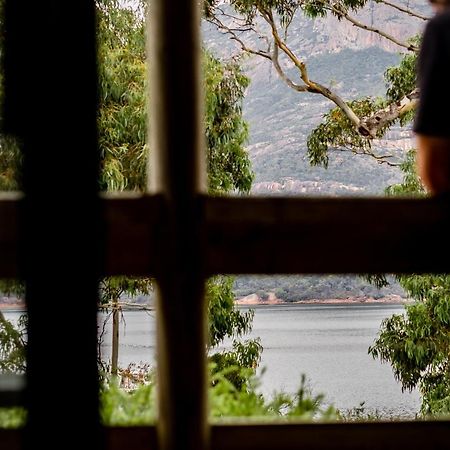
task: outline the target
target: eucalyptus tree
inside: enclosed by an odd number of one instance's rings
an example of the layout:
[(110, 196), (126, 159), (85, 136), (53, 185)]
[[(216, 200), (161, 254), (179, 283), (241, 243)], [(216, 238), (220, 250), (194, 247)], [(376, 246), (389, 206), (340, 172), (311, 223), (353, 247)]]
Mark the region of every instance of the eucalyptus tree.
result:
[[(145, 36), (145, 2), (138, 2), (132, 7), (127, 7), (115, 0), (98, 0), (99, 97), (100, 101), (98, 124), (101, 156), (101, 186), (108, 191), (119, 191), (128, 190), (144, 192), (147, 178), (146, 172), (148, 151), (147, 142), (147, 96), (148, 90)], [(205, 120), (204, 124), (208, 167), (208, 188), (211, 195), (222, 195), (229, 192), (248, 193), (253, 179), (250, 161), (244, 146), (248, 136), (248, 127), (242, 116), (242, 100), (249, 81), (236, 63), (220, 61), (204, 49), (203, 54), (203, 81), (205, 96)], [(206, 289), (209, 307), (210, 345), (215, 346), (226, 336), (235, 338), (249, 331), (251, 326), (252, 312), (242, 313), (235, 309), (231, 278), (220, 276), (209, 281)], [(152, 288), (151, 278), (139, 280), (122, 277), (104, 279), (102, 283), (103, 301), (116, 311), (113, 323), (118, 323), (119, 297), (124, 294), (148, 294)], [(260, 346), (253, 343), (249, 351), (254, 361), (259, 358)], [(117, 349), (114, 353), (113, 370), (117, 371)], [(239, 346), (242, 352), (246, 347)], [(117, 327), (113, 334), (117, 335)]]
[[(414, 62), (419, 50), (419, 42), (415, 35), (398, 38), (385, 29), (387, 24), (378, 24), (363, 20), (359, 13), (375, 5), (395, 12), (421, 24), (430, 18), (424, 12), (425, 1), (410, 7), (398, 1), (365, 0), (204, 0), (204, 17), (221, 32), (226, 34), (244, 54), (269, 61), (283, 84), (300, 95), (308, 93), (320, 96), (328, 100), (331, 109), (322, 122), (311, 134), (308, 140), (308, 153), (311, 165), (327, 165), (328, 160), (327, 151), (332, 148), (348, 149), (356, 153), (369, 155), (381, 162), (388, 162), (389, 157), (375, 150), (373, 142), (384, 136), (388, 129), (398, 122), (405, 124), (410, 120), (418, 102), (418, 91), (415, 84)], [(387, 78), (390, 85), (384, 98), (364, 98), (350, 101), (344, 98), (332, 85), (339, 85), (339, 81), (325, 85), (312, 78), (309, 70), (308, 55), (297, 46), (299, 35), (290, 32), (293, 24), (301, 19), (318, 19), (332, 16), (340, 22), (376, 35), (398, 48), (403, 55), (403, 60), (399, 68), (388, 71)]]
[[(425, 416), (432, 415), (436, 416), (443, 415), (447, 416), (450, 412), (450, 275), (446, 274), (401, 275), (397, 277), (404, 289), (416, 302), (406, 306), (405, 314), (396, 314), (382, 321), (378, 336), (368, 351), (372, 356), (391, 365), (396, 379), (400, 382), (404, 390), (418, 389), (422, 397), (421, 414)], [(388, 195), (424, 196), (423, 188), (414, 170), (414, 152), (410, 151), (402, 166), (405, 176), (402, 184), (390, 187), (387, 191)]]
[[(146, 2), (140, 1), (128, 6), (117, 0), (97, 0), (98, 67), (99, 73), (98, 93), (99, 97), (98, 121), (99, 149), (101, 153), (100, 189), (109, 192), (126, 191), (145, 192), (146, 172), (148, 152), (147, 139), (147, 110), (148, 84), (146, 75), (145, 14)], [(248, 136), (248, 127), (242, 116), (242, 100), (249, 81), (235, 62), (222, 62), (204, 49), (203, 56), (203, 81), (205, 93), (205, 136), (207, 152), (209, 191), (210, 195), (221, 195), (231, 192), (244, 194), (249, 192), (254, 177), (249, 158), (244, 146)], [(206, 289), (209, 307), (210, 346), (214, 347), (226, 337), (236, 338), (251, 330), (252, 312), (243, 313), (235, 309), (231, 277), (218, 276), (209, 281)], [(113, 373), (118, 371), (118, 329), (121, 301), (124, 296), (150, 295), (154, 283), (151, 278), (109, 277), (100, 281), (100, 306), (112, 312), (115, 335), (112, 364)], [(20, 153), (15, 142), (10, 137), (2, 137), (0, 141), (0, 190), (13, 190), (19, 188), (20, 168)], [(6, 320), (0, 333), (11, 345), (11, 354), (18, 337), (11, 332)], [(252, 365), (258, 360), (261, 348), (257, 341), (252, 341), (246, 356), (252, 358)], [(237, 350), (245, 353), (246, 345), (238, 345)]]

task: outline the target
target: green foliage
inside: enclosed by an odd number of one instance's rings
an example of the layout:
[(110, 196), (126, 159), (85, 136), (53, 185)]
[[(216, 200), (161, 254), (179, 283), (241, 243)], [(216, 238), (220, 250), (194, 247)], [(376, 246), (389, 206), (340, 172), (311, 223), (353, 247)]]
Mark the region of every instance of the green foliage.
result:
[[(146, 183), (146, 163), (148, 150), (146, 144), (147, 114), (146, 99), (147, 93), (145, 38), (145, 1), (139, 1), (132, 7), (124, 6), (119, 0), (97, 0), (98, 63), (99, 75), (99, 110), (98, 114), (99, 144), (102, 163), (100, 177), (101, 189), (112, 191), (132, 190), (144, 192)], [(249, 81), (235, 63), (223, 63), (204, 51), (204, 80), (206, 104), (205, 128), (207, 141), (210, 192), (215, 194), (233, 191), (244, 193), (249, 192), (254, 175), (250, 168), (250, 161), (243, 147), (248, 135), (247, 125), (242, 117), (242, 100)], [(216, 286), (213, 281), (208, 283), (208, 295), (211, 314), (211, 346), (217, 345), (225, 336), (237, 337), (250, 330), (252, 313), (242, 314), (235, 309), (231, 289), (232, 280), (218, 276)], [(106, 305), (119, 300), (123, 294), (132, 296), (149, 294), (152, 289), (152, 280), (147, 278), (111, 277), (102, 280), (100, 286), (101, 305)], [(5, 172), (12, 187), (17, 186), (17, 172), (14, 165), (20, 163), (14, 147), (10, 147), (11, 158), (0, 158), (0, 183), (2, 183), (2, 166), (6, 166)], [(17, 335), (12, 333), (9, 343), (17, 342)], [(3, 337), (7, 326), (5, 321)], [(0, 147), (3, 155), (6, 150)]]
[[(210, 418), (215, 419), (233, 417), (244, 417), (248, 418), (278, 420), (327, 420), (340, 418), (339, 412), (333, 407), (325, 405), (323, 395), (313, 395), (306, 384), (305, 377), (301, 377), (299, 389), (295, 395), (291, 395), (277, 391), (269, 401), (258, 391), (259, 379), (251, 369), (230, 366), (220, 371), (214, 369), (214, 364), (210, 364), (211, 371), (210, 386), (208, 392)], [(156, 422), (156, 387), (155, 380), (151, 374), (150, 379), (130, 392), (125, 391), (112, 382), (107, 382), (103, 385), (101, 393), (101, 418), (104, 425), (113, 426), (147, 425)], [(229, 375), (233, 371), (237, 371), (239, 378), (247, 381), (238, 387), (230, 381)]]
[(422, 414), (448, 412), (442, 408), (449, 404), (450, 390), (450, 275), (407, 275), (399, 277), (400, 282), (410, 295), (418, 301), (414, 305), (407, 306), (405, 315), (395, 315), (383, 321), (379, 335), (377, 339), (369, 350), (373, 357), (389, 362), (393, 369), (395, 377), (401, 382), (404, 389), (412, 389), (418, 387), (422, 396)]
[(209, 358), (214, 364), (213, 373), (229, 369), (227, 373), (228, 380), (237, 387), (241, 387), (247, 381), (241, 378), (241, 368), (256, 369), (261, 359), (262, 348), (259, 339), (248, 340), (241, 342), (237, 339), (251, 331), (254, 310), (243, 312), (236, 308), (234, 304), (235, 296), (233, 290), (234, 278), (225, 276), (217, 276), (207, 281), (206, 295), (208, 303), (209, 347), (214, 348), (226, 338), (233, 339), (232, 350), (213, 353)]
[(20, 407), (14, 407), (12, 408), (0, 408), (0, 429), (15, 429), (24, 427), (26, 420), (27, 414), (25, 409)]
[[(22, 155), (16, 140), (10, 136), (0, 135), (0, 191), (12, 191), (19, 190), (20, 186), (20, 178), (22, 162)], [(0, 104), (2, 100), (1, 89), (0, 89)]]
[[(101, 1), (99, 5), (99, 18), (98, 22), (100, 101), (99, 122), (100, 147), (102, 154), (102, 186), (109, 190), (130, 190), (144, 191), (146, 184), (146, 171), (148, 151), (146, 144), (147, 113), (146, 96), (147, 81), (146, 74), (145, 32), (144, 10), (146, 5), (141, 4), (138, 12), (122, 5), (117, 1)], [(249, 82), (236, 63), (223, 63), (204, 50), (203, 55), (205, 97), (205, 131), (207, 147), (209, 191), (213, 194), (235, 191), (245, 193), (250, 190), (253, 177), (248, 156), (243, 146), (248, 136), (247, 124), (242, 118), (242, 99)], [(235, 310), (231, 290), (232, 279), (218, 277), (207, 284), (210, 318), (210, 346), (216, 346), (225, 336), (236, 337), (249, 330), (252, 317), (251, 313), (241, 314)], [(122, 294), (135, 295), (149, 293), (152, 287), (150, 279), (133, 279), (126, 277), (115, 277), (102, 280), (101, 293), (103, 304), (119, 299)]]
[[(450, 275), (400, 275), (397, 279), (410, 297), (416, 300), (415, 304), (407, 306), (404, 315), (395, 315), (382, 321), (378, 338), (369, 349), (369, 353), (374, 357), (391, 364), (395, 376), (401, 383), (404, 390), (418, 388), (422, 397), (421, 414), (426, 415), (441, 415), (450, 413)], [(425, 192), (417, 176), (415, 168), (415, 151), (411, 149), (401, 167), (404, 173), (403, 182), (399, 185), (390, 186), (386, 191), (388, 195), (415, 196), (424, 196)]]
[[(11, 136), (0, 133), (0, 191), (10, 191), (19, 190), (21, 182), (20, 178), (21, 174), (22, 156), (17, 139)], [(0, 64), (2, 67), (4, 53), (2, 50), (3, 46), (4, 32), (3, 16), (4, 0), (0, 0)], [(3, 71), (0, 72), (0, 105), (3, 105), (4, 89)], [(3, 118), (0, 116), (0, 126), (3, 126)]]
[(12, 325), (12, 323), (6, 320), (2, 312), (0, 310), (0, 373), (5, 372), (10, 372), (21, 373), (25, 372), (26, 364), (25, 355), (27, 331), (26, 324), (27, 319), (25, 315), (21, 316), (17, 328)]
[(25, 287), (24, 283), (16, 279), (0, 279), (0, 292), (4, 295), (10, 296), (12, 295), (16, 296), (20, 298), (24, 298), (25, 294)]
[[(288, 25), (292, 20), (294, 15), (301, 5), (302, 2), (298, 0), (229, 0), (228, 2), (236, 12), (245, 17), (245, 20), (249, 23), (253, 23), (258, 15), (258, 14), (272, 11), (279, 16), (281, 24), (284, 26)], [(212, 16), (214, 14), (214, 10), (218, 5), (224, 3), (217, 0), (205, 0), (203, 5), (204, 9), (204, 14), (207, 18)]]
[[(356, 11), (362, 8), (367, 2), (367, 0), (339, 0), (335, 1), (311, 0), (228, 0), (227, 2), (236, 12), (244, 17), (248, 23), (253, 24), (259, 14), (266, 14), (270, 12), (274, 15), (278, 16), (282, 26), (287, 28), (292, 21), (297, 11), (302, 10), (305, 15), (312, 18), (321, 17), (325, 17), (330, 11), (330, 4), (336, 9), (330, 13), (340, 18), (339, 12)], [(217, 0), (205, 0), (203, 3), (203, 11), (206, 18), (212, 17), (215, 8), (225, 2)]]
[[(99, 141), (102, 160), (101, 184), (105, 190), (127, 190), (145, 191), (148, 149), (146, 143), (148, 118), (147, 103), (147, 88), (148, 84), (146, 67), (145, 36), (145, 15), (138, 13), (133, 9), (122, 6), (116, 1), (102, 1), (99, 6), (98, 33), (98, 43), (100, 104), (98, 121), (99, 131)], [(207, 149), (209, 188), (211, 193), (224, 193), (232, 191), (249, 192), (253, 178), (248, 155), (243, 147), (248, 137), (247, 123), (242, 119), (242, 100), (249, 81), (243, 74), (236, 63), (223, 63), (204, 50), (203, 55), (205, 99), (205, 130)]]
[(242, 276), (236, 277), (234, 288), (235, 296), (241, 298), (258, 292), (260, 297), (272, 293), (279, 299), (289, 302), (295, 302), (304, 300), (319, 299), (346, 299), (350, 297), (366, 297), (381, 298), (391, 294), (403, 296), (404, 292), (393, 277), (388, 277), (378, 285), (375, 283), (371, 284), (374, 280), (373, 276), (370, 280), (354, 275), (305, 275), (299, 276), (287, 275), (265, 276)]
[(388, 196), (404, 196), (417, 197), (425, 195), (425, 191), (416, 171), (416, 151), (413, 149), (407, 152), (405, 159), (400, 166), (400, 168), (404, 174), (403, 181), (401, 184), (394, 185), (387, 187), (385, 191)]
[[(398, 66), (389, 68), (385, 73), (385, 78), (387, 86), (386, 97), (387, 103), (396, 102), (413, 91), (417, 84), (417, 74), (416, 70), (417, 66), (417, 54), (404, 54), (400, 63)], [(405, 126), (413, 120), (414, 116), (414, 109), (400, 117), (399, 122), (401, 126)], [(416, 38), (411, 40), (413, 44), (418, 44), (418, 39)]]
[(214, 57), (208, 52), (204, 51), (203, 61), (205, 93), (205, 131), (208, 154), (208, 186), (210, 194), (217, 194), (235, 191), (245, 193), (249, 193), (254, 176), (250, 166), (250, 161), (243, 146), (248, 138), (248, 124), (242, 120), (242, 103), (249, 80), (241, 71), (240, 67), (236, 63), (230, 62), (222, 62)]
[(213, 376), (220, 372), (236, 389), (240, 389), (248, 383), (248, 374), (254, 375), (254, 370), (259, 365), (263, 348), (259, 339), (241, 341), (233, 340), (232, 350), (213, 353), (208, 360), (212, 363), (211, 372)]
[(147, 79), (146, 75), (145, 22), (134, 10), (122, 7), (118, 1), (98, 1), (97, 8), (98, 63), (99, 79), (99, 108), (98, 117), (99, 139), (99, 149), (101, 153), (101, 165), (100, 185), (103, 190), (120, 191), (127, 189), (144, 191), (146, 182), (146, 166), (145, 162), (147, 154), (146, 140), (147, 120), (146, 95)]
[(387, 86), (386, 96), (388, 100), (397, 101), (412, 91), (416, 87), (417, 77), (416, 70), (417, 62), (417, 58), (416, 54), (404, 54), (399, 65), (395, 67), (388, 68), (385, 73), (385, 78)]
[[(352, 408), (346, 411), (339, 411), (340, 419), (346, 422), (365, 421), (363, 422), (372, 421), (378, 421), (382, 420), (385, 421), (386, 417), (381, 415), (378, 411), (372, 412), (367, 412), (365, 406), (365, 402), (361, 402), (358, 406)], [(394, 417), (390, 417), (389, 420), (398, 420)]]
[(105, 379), (104, 383), (101, 387), (100, 396), (100, 402), (101, 406), (100, 411), (101, 420), (105, 425), (112, 426), (135, 426), (151, 424), (155, 422), (156, 414), (156, 387), (154, 379), (154, 374), (150, 373), (148, 379), (136, 389), (129, 391), (120, 388), (114, 380)]
[[(307, 153), (310, 164), (314, 166), (319, 165), (326, 167), (328, 166), (328, 152), (329, 148), (343, 148), (348, 149), (354, 152), (370, 151), (372, 147), (371, 140), (361, 135), (354, 127), (348, 118), (340, 108), (336, 107), (324, 115), (324, 120), (310, 134), (307, 141), (308, 152)], [(367, 117), (379, 108), (380, 102), (371, 98), (365, 97), (348, 103), (351, 109), (360, 117)]]
[(234, 303), (234, 295), (232, 288), (234, 281), (232, 277), (220, 276), (216, 276), (208, 281), (207, 285), (206, 294), (208, 302), (209, 330), (209, 345), (213, 347), (217, 346), (225, 337), (232, 338), (239, 337), (251, 331), (251, 326), (254, 314), (253, 311), (242, 312), (235, 308)]
[(364, 7), (368, 0), (342, 0), (334, 1), (312, 0), (307, 0), (302, 2), (301, 2), (304, 13), (309, 17), (313, 18), (320, 17), (325, 17), (330, 11), (329, 5), (331, 5), (338, 10), (336, 11), (332, 11), (331, 14), (340, 18), (338, 11), (344, 13), (350, 11), (356, 11)]
[(270, 409), (277, 415), (287, 419), (306, 420), (312, 420), (316, 419), (325, 420), (332, 420), (340, 419), (340, 413), (331, 405), (326, 406), (324, 403), (325, 397), (323, 394), (314, 395), (308, 387), (306, 381), (306, 376), (302, 373), (301, 378), (300, 385), (295, 395), (291, 395), (280, 392), (275, 393), (272, 400), (269, 405)]
[[(307, 142), (310, 165), (328, 167), (328, 152), (330, 148), (346, 149), (356, 153), (370, 153), (372, 148), (372, 140), (361, 135), (350, 121), (343, 113), (341, 109), (336, 107), (324, 115), (324, 120), (309, 134)], [(370, 97), (361, 98), (347, 103), (358, 117), (363, 118), (369, 117), (381, 108), (397, 102), (416, 88), (416, 74), (417, 56), (413, 54), (404, 54), (398, 66), (391, 67), (385, 71), (386, 92), (385, 99), (377, 99)], [(398, 123), (402, 126), (409, 124), (413, 119), (414, 111), (410, 111), (399, 118)], [(376, 138), (381, 138), (397, 121), (397, 119), (378, 130)], [(402, 163), (411, 165), (411, 156), (407, 157)], [(418, 39), (414, 38), (410, 41), (416, 44)]]
[(144, 277), (133, 278), (122, 276), (103, 278), (100, 283), (100, 305), (106, 305), (113, 301), (119, 301), (124, 294), (134, 297), (138, 295), (149, 295), (153, 289), (152, 279)]
[[(214, 418), (229, 417), (235, 417), (266, 416), (271, 412), (262, 395), (258, 394), (256, 390), (256, 385), (252, 371), (236, 366), (230, 366), (223, 370), (214, 372), (211, 378), (211, 387), (209, 390), (208, 395), (210, 410), (210, 416)], [(237, 371), (237, 377), (247, 382), (237, 386), (230, 380), (230, 375)]]
[(384, 288), (382, 287), (387, 287), (389, 284), (388, 280), (387, 280), (385, 275), (381, 274), (369, 274), (365, 276), (365, 278), (369, 283), (374, 285), (375, 286), (379, 289)]

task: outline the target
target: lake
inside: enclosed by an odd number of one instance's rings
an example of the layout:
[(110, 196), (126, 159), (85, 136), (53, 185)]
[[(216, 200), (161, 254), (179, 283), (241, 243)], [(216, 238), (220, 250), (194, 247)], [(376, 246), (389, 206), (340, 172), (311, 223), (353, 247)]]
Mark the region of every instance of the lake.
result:
[[(264, 368), (260, 389), (268, 397), (275, 391), (295, 392), (300, 384), (301, 375), (305, 374), (313, 394), (324, 393), (326, 402), (344, 410), (359, 406), (362, 401), (367, 412), (377, 412), (384, 416), (414, 417), (420, 406), (420, 400), (417, 392), (402, 392), (401, 387), (394, 379), (391, 368), (368, 355), (367, 350), (377, 335), (381, 321), (392, 314), (402, 314), (403, 305), (377, 304), (285, 304), (253, 307), (255, 314), (252, 337), (260, 337), (264, 349), (259, 373)], [(126, 311), (121, 325), (119, 358), (121, 367), (133, 362), (143, 362), (154, 364), (155, 344), (155, 312)], [(110, 321), (105, 328), (106, 333), (102, 349), (102, 357), (108, 360), (110, 353)], [(18, 313), (5, 313), (7, 317), (14, 319)], [(224, 348), (229, 347), (226, 341)]]

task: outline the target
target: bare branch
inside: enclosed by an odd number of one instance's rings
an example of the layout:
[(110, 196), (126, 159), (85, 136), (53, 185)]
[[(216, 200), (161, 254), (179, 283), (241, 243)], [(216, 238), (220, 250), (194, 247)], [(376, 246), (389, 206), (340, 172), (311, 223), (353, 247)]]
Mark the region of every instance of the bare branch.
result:
[(309, 88), (306, 84), (297, 84), (290, 79), (283, 70), (280, 65), (278, 57), (279, 53), (279, 49), (278, 45), (274, 45), (272, 57), (272, 61), (273, 65), (281, 79), (291, 88), (299, 92), (307, 92)]
[[(260, 11), (262, 16), (271, 27), (275, 45), (279, 47), (283, 51), (299, 70), (301, 79), (307, 87), (306, 91), (313, 93), (317, 93), (322, 95), (330, 100), (338, 106), (350, 120), (354, 126), (358, 129), (362, 126), (358, 117), (348, 105), (340, 96), (333, 92), (328, 88), (320, 84), (309, 79), (306, 64), (296, 56), (294, 52), (291, 50), (280, 36), (271, 12), (265, 11)], [(306, 89), (302, 89), (303, 92)]]
[(101, 349), (106, 331), (106, 325), (110, 318), (113, 312), (109, 312), (103, 321), (102, 328), (100, 334), (98, 335), (97, 342), (97, 358), (101, 365), (102, 365), (102, 354)]
[(393, 8), (405, 13), (413, 17), (426, 21), (430, 19), (430, 18), (408, 8), (406, 8), (397, 4), (392, 3), (386, 0), (375, 0), (379, 3), (382, 3)]
[(216, 9), (216, 10), (220, 12), (221, 16), (228, 18), (232, 20), (238, 24), (242, 24), (240, 25), (246, 27), (252, 25), (246, 19), (246, 18), (241, 17), (232, 15), (224, 11), (225, 10), (217, 6)]
[(333, 151), (352, 152), (353, 154), (367, 156), (376, 159), (379, 164), (385, 164), (392, 167), (397, 167), (401, 165), (401, 163), (394, 163), (389, 160), (395, 157), (394, 155), (381, 155), (377, 154), (370, 150), (366, 149), (358, 149), (354, 147), (342, 146), (333, 149), (335, 150)]
[[(242, 38), (238, 36), (237, 32), (242, 30), (236, 30), (231, 28), (224, 24), (221, 20), (216, 17), (212, 19), (208, 19), (208, 22), (214, 25), (221, 31), (225, 33), (230, 35), (230, 39), (236, 41), (240, 46), (242, 51), (250, 54), (257, 55), (264, 58), (271, 60), (271, 56), (268, 51), (260, 50), (256, 50), (251, 48), (246, 45)], [(251, 30), (255, 31), (253, 28)]]

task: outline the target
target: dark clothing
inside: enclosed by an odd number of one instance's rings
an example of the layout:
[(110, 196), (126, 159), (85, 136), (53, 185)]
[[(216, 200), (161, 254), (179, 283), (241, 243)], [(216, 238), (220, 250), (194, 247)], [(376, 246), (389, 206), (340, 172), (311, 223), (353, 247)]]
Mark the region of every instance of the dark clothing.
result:
[(419, 134), (446, 138), (450, 137), (450, 10), (438, 14), (431, 19), (426, 26), (423, 36), (418, 65), (418, 83), (420, 91), (419, 105), (414, 126), (414, 131)]

